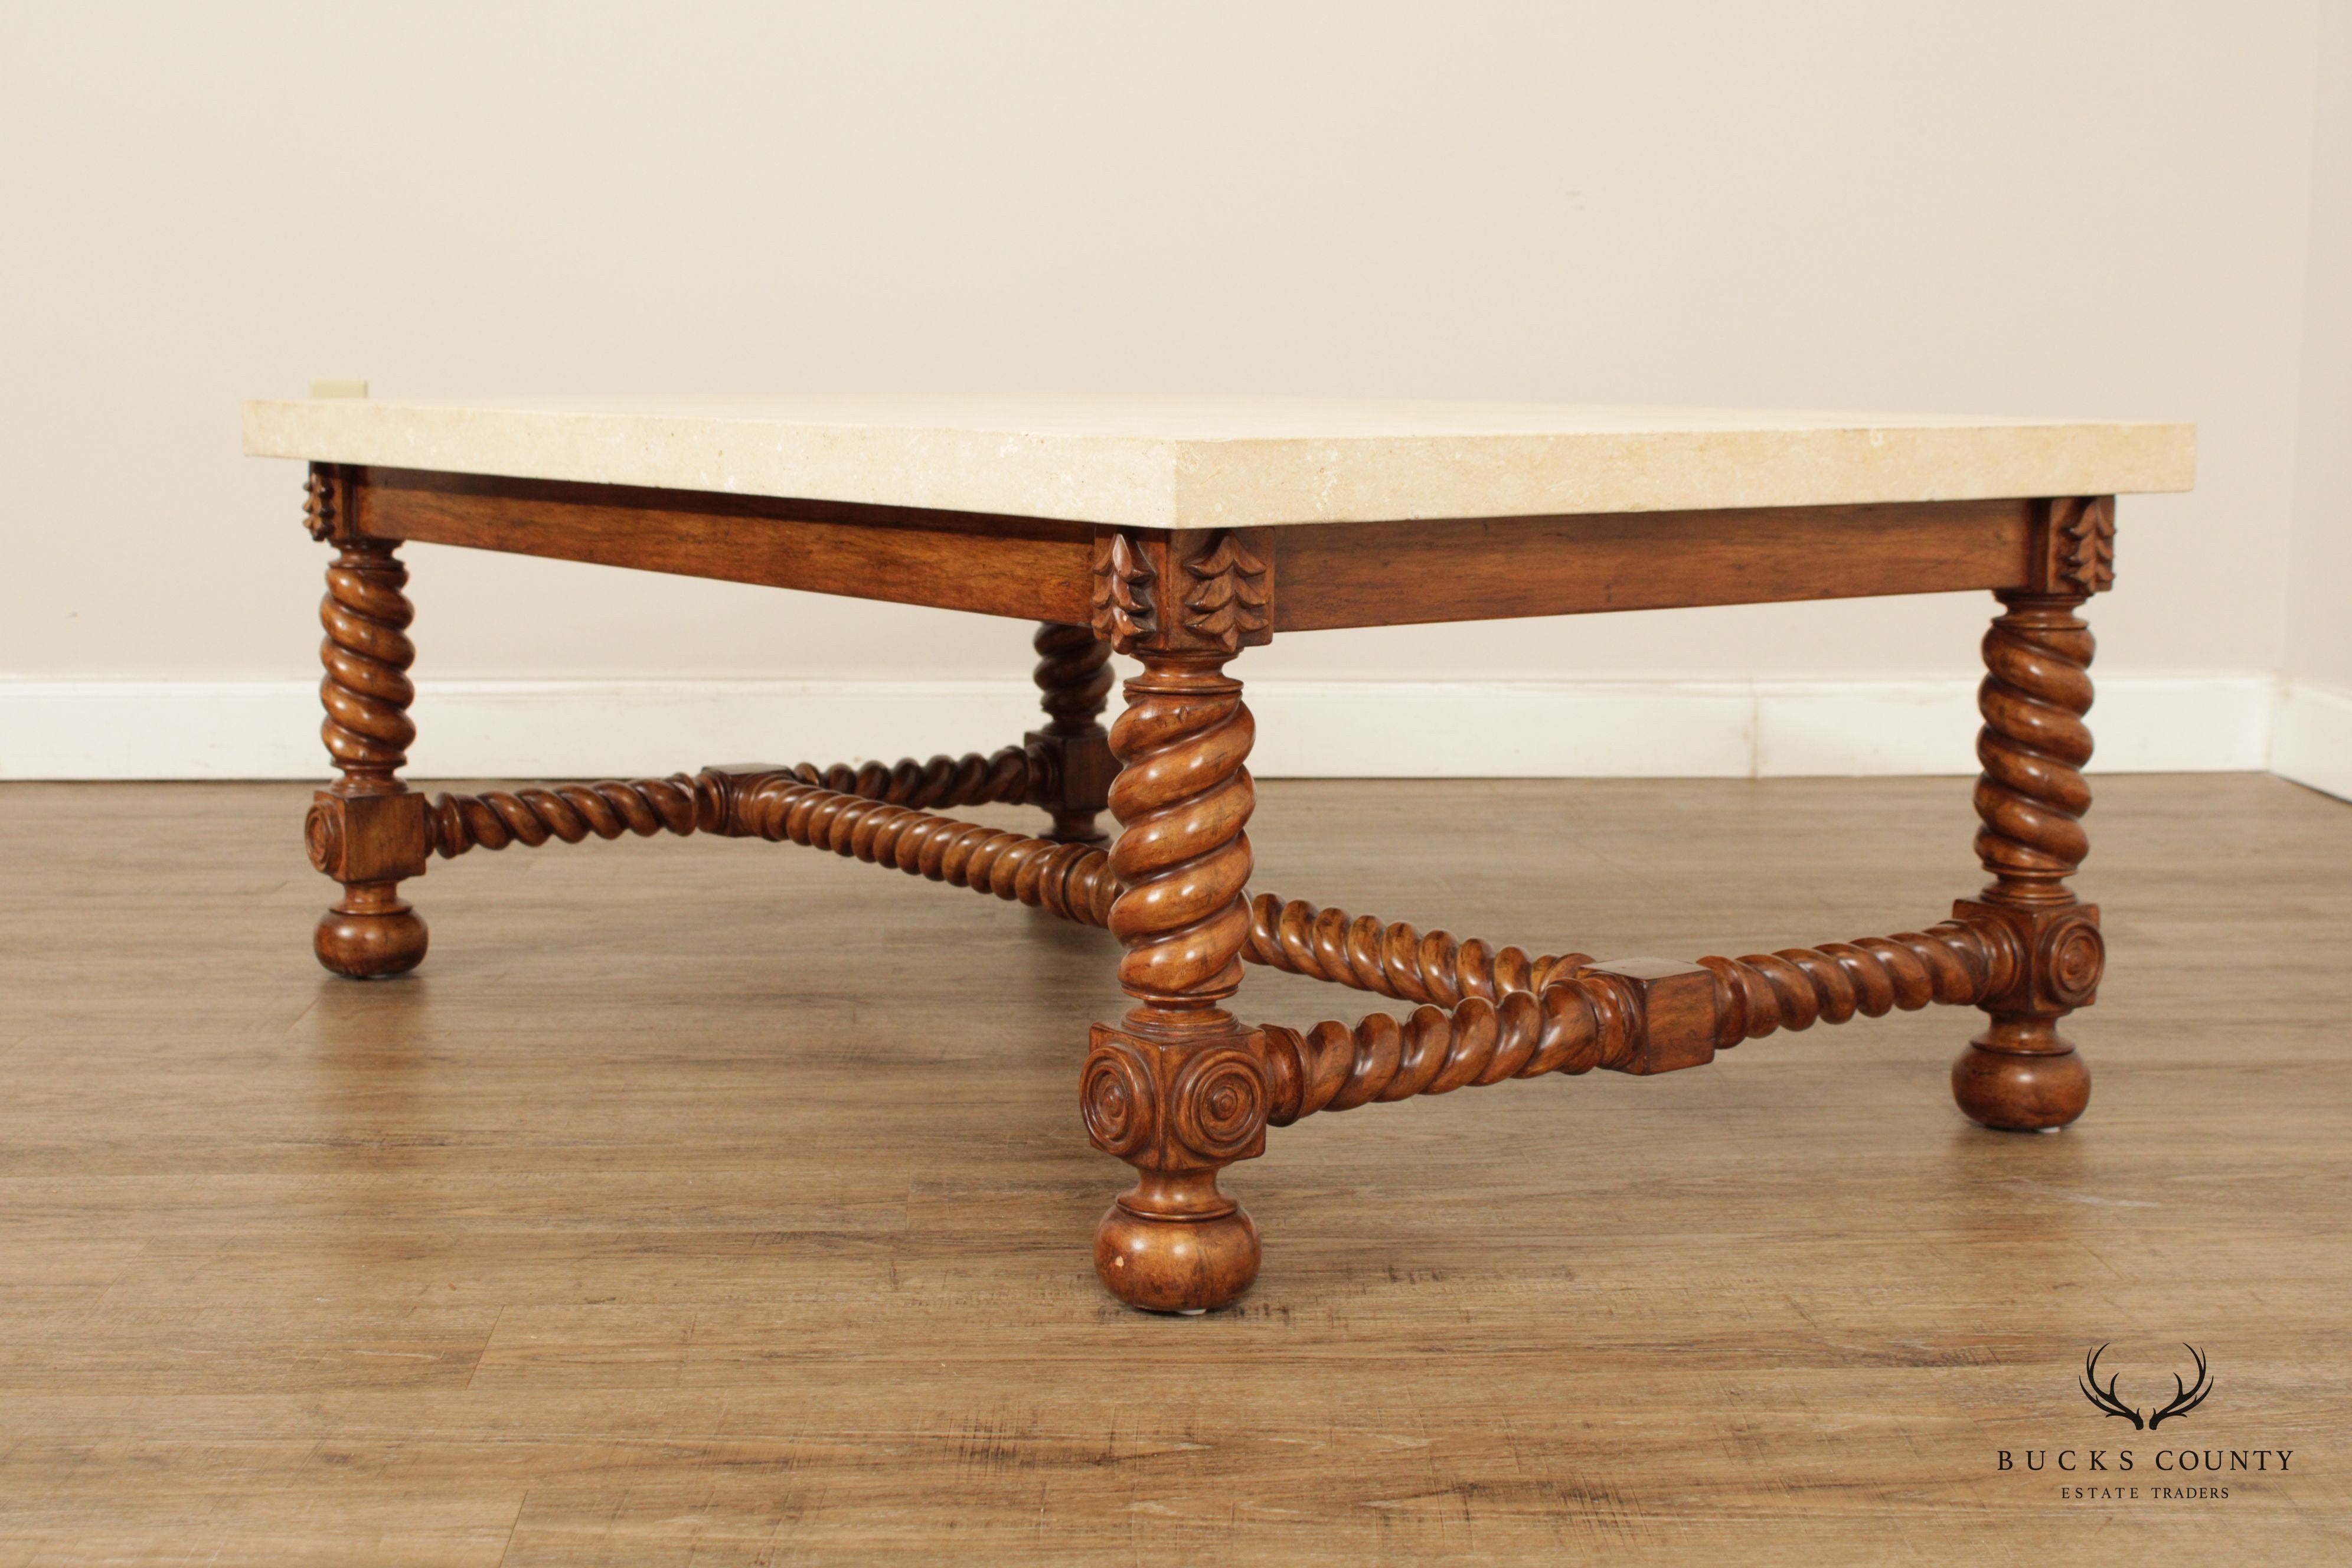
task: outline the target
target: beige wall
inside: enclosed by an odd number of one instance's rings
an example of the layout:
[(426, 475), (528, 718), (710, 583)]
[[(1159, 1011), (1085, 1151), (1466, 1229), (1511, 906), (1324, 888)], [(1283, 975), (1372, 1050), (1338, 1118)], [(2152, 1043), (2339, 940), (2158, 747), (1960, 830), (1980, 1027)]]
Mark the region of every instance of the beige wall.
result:
[[(2106, 671), (2275, 670), (2283, 658), (2311, 172), (2313, 4), (1369, 5), (571, 7), (259, 5), (19, 10), (0, 65), (2, 319), (0, 674), (289, 678), (312, 670), (318, 553), (298, 529), (295, 471), (236, 456), (236, 400), (349, 374), (401, 394), (855, 388), (1222, 390), (2000, 411), (2195, 418), (2203, 437), (2199, 493), (2126, 506), (2120, 590), (2098, 613)], [(424, 676), (1015, 674), (1021, 634), (999, 622), (416, 549)], [(1952, 675), (1971, 668), (1984, 604), (1962, 598), (1300, 637), (1250, 659), (1257, 676)]]
[(2298, 442), (2286, 675), (2294, 681), (2316, 684), (2352, 698), (2352, 5), (2329, 4), (2322, 24), (2307, 270), (2306, 333)]

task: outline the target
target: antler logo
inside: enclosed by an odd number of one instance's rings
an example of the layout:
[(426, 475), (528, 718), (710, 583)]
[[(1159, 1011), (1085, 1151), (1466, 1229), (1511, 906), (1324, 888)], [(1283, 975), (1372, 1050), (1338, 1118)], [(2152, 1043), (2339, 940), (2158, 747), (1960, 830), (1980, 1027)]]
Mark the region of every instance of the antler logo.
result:
[(2205, 1360), (2200, 1348), (2183, 1343), (2195, 1363), (2196, 1377), (2194, 1383), (2184, 1385), (2176, 1373), (2176, 1398), (2144, 1419), (2138, 1408), (2124, 1403), (2117, 1392), (2118, 1374), (2111, 1373), (2104, 1387), (2096, 1378), (2098, 1360), (2109, 1346), (2104, 1342), (2088, 1354), (2079, 1385), (2086, 1399), (2105, 1415), (2129, 1419), (2135, 1430), (2155, 1430), (2164, 1419), (2185, 1415), (2197, 1407), (2211, 1393), (2213, 1385)]

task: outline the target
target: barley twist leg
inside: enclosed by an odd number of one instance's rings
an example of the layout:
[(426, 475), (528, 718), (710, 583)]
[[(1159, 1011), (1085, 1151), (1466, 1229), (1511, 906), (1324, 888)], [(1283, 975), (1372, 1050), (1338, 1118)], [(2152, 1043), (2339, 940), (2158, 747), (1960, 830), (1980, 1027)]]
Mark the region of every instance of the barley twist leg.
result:
[(321, 736), (341, 777), (315, 796), (304, 830), (313, 865), (342, 883), (342, 896), (324, 913), (314, 931), (314, 951), (325, 968), (352, 978), (383, 978), (413, 969), (424, 957), (429, 942), (425, 922), (398, 894), (399, 880), (425, 870), (424, 803), (396, 776), (416, 731), (408, 711), (415, 691), (407, 672), (415, 652), (406, 631), (414, 616), (395, 542), (358, 537), (341, 528), (336, 508), (340, 480), (314, 473), (310, 489), (312, 520), (339, 543), (321, 605), (324, 721)]
[(1109, 740), (1122, 767), (1108, 794), (1122, 830), (1109, 856), (1121, 889), (1109, 912), (1109, 927), (1123, 943), (1120, 983), (1138, 1004), (1118, 1026), (1097, 1026), (1081, 1084), (1081, 1108), (1093, 1142), (1135, 1167), (1136, 1184), (1105, 1214), (1095, 1241), (1097, 1275), (1119, 1300), (1150, 1310), (1198, 1311), (1231, 1303), (1255, 1280), (1261, 1253), (1255, 1226), (1240, 1205), (1218, 1189), (1218, 1170), (1262, 1152), (1269, 1102), (1262, 1042), (1219, 1005), (1238, 989), (1249, 919), (1244, 894), (1252, 862), (1245, 829), (1255, 794), (1245, 765), (1254, 729), (1239, 684), (1222, 674), (1227, 654), (1144, 652), (1144, 674), (1126, 683), (1127, 706)]
[(2060, 1016), (2092, 1001), (2105, 963), (2096, 908), (2080, 903), (2065, 882), (2088, 852), (2081, 820), (2091, 801), (2082, 769), (2093, 752), (2084, 716), (2092, 704), (2093, 636), (2078, 616), (2082, 595), (2000, 592), (2004, 612), (1992, 624), (1982, 645), (1988, 673), (1979, 693), (1983, 718), (1975, 805), (1981, 822), (1975, 847), (1992, 880), (1976, 900), (1955, 906), (1958, 919), (1993, 921), (2007, 932), (2016, 956), (2012, 980), (1979, 1002), (1991, 1022), (1953, 1065), (1952, 1084), (1960, 1109), (1981, 1124), (2007, 1130), (2044, 1130), (2072, 1122), (2088, 1104), (2088, 1067), (2055, 1026)]

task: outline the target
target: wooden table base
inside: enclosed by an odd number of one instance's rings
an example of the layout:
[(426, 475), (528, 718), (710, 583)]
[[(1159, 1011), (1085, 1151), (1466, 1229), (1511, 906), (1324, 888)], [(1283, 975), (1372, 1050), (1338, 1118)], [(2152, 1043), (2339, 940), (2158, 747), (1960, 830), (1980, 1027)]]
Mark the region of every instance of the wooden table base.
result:
[[(317, 470), (309, 483), (310, 529), (337, 546), (322, 608), (326, 743), (341, 777), (316, 795), (305, 829), (312, 864), (344, 889), (315, 932), (320, 962), (353, 979), (398, 975), (425, 956), (426, 926), (397, 893), (436, 857), (635, 835), (711, 833), (814, 847), (1108, 928), (1122, 944), (1118, 978), (1136, 1005), (1117, 1023), (1096, 1023), (1080, 1079), (1080, 1108), (1090, 1140), (1136, 1172), (1097, 1227), (1097, 1271), (1119, 1300), (1157, 1311), (1196, 1311), (1233, 1302), (1255, 1278), (1261, 1247), (1253, 1220), (1217, 1184), (1221, 1169), (1263, 1152), (1267, 1130), (1315, 1114), (1555, 1072), (1673, 1072), (1772, 1032), (1939, 1004), (1978, 1006), (1990, 1020), (1953, 1065), (1959, 1108), (1988, 1127), (2042, 1131), (2072, 1122), (2088, 1102), (2089, 1073), (2057, 1022), (2094, 1000), (2105, 961), (2097, 913), (2065, 885), (2084, 858), (2092, 636), (2075, 612), (2105, 581), (2112, 514), (2098, 500), (2052, 504), (2035, 522), (2038, 561), (2031, 585), (1999, 589), (2002, 611), (1985, 637), (1976, 849), (1992, 881), (1926, 929), (1733, 958), (1545, 956), (1249, 891), (1252, 719), (1228, 663), (1271, 633), (1270, 574), (1239, 531), (1182, 544), (1108, 530), (1097, 549), (1091, 626), (1046, 622), (1034, 637), (1045, 728), (992, 754), (850, 767), (738, 763), (657, 779), (538, 784), (426, 800), (397, 777), (412, 739), (410, 607), (396, 543), (349, 525), (334, 469)], [(1412, 1008), (1299, 1028), (1244, 1022), (1229, 1008), (1249, 962), (1380, 994)], [(1052, 832), (1038, 837), (963, 823), (934, 808), (1023, 802), (1048, 812)], [(1114, 726), (1102, 729), (1113, 647), (1141, 661)], [(1094, 824), (1106, 805), (1120, 826), (1107, 847)]]

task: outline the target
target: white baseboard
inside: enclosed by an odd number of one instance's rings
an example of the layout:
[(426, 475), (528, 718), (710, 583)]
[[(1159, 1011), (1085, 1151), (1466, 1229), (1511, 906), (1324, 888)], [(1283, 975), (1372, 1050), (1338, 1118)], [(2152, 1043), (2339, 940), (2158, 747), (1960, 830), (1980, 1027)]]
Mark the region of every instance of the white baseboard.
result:
[[(1974, 773), (1974, 682), (1951, 681), (1256, 682), (1249, 689), (1260, 731), (1251, 767), (1262, 776), (1434, 777), (1760, 776), (1952, 774)], [(1016, 742), (1038, 719), (1026, 682), (706, 680), (425, 682), (414, 710), (420, 730), (409, 771), (415, 777), (570, 777), (659, 773), (726, 761), (820, 762), (980, 750)], [(0, 779), (313, 779), (326, 774), (316, 685), (309, 681), (0, 680)], [(2120, 676), (2102, 682), (2094, 715), (2099, 772), (2258, 771), (2270, 759), (2273, 684), (2267, 675)], [(2300, 689), (2276, 710), (2298, 735), (2280, 770), (2338, 794), (2352, 794), (2352, 699)]]
[(2284, 777), (2342, 798), (2352, 799), (2352, 694), (2308, 683), (2289, 682), (2281, 687), (2273, 711), (2270, 768)]

